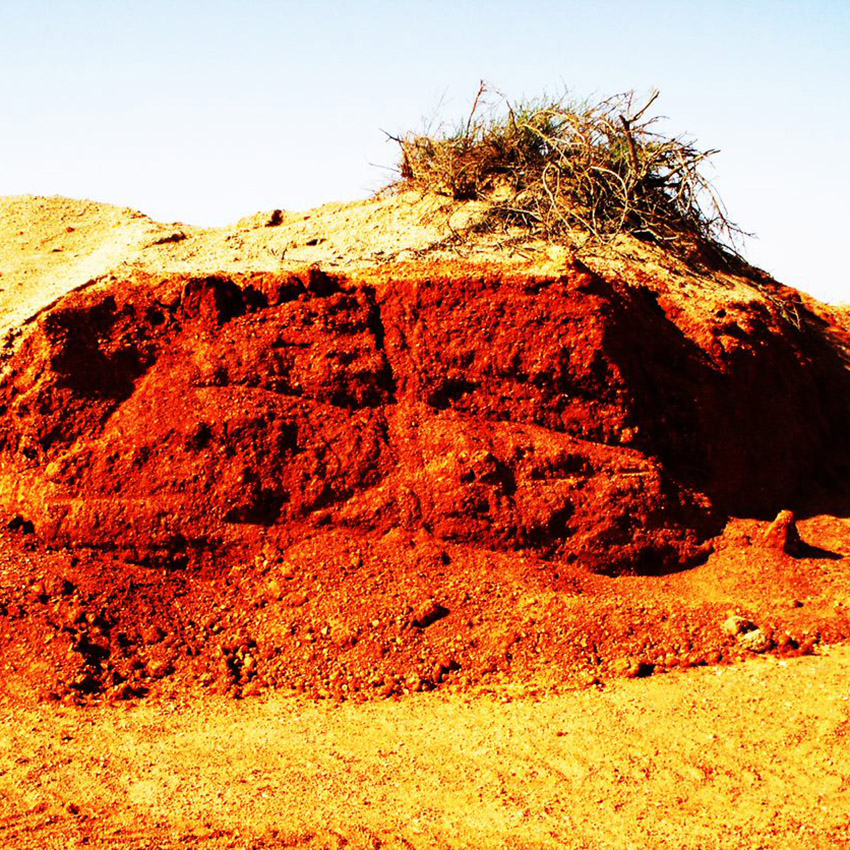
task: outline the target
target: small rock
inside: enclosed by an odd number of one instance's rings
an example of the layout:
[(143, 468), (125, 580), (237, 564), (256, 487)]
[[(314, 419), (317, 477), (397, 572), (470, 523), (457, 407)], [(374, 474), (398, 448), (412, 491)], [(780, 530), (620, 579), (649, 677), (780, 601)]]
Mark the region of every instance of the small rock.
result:
[(148, 665), (148, 671), (151, 677), (159, 679), (169, 675), (174, 672), (174, 667), (170, 660), (165, 659), (153, 660)]
[(358, 633), (356, 628), (349, 626), (343, 626), (332, 631), (332, 636), (335, 644), (342, 649), (348, 649), (356, 645), (359, 639)]
[(259, 695), (262, 691), (260, 683), (255, 680), (242, 687), (242, 697), (251, 697)]
[(132, 699), (137, 695), (135, 690), (131, 684), (125, 681), (115, 686), (110, 693), (110, 697), (112, 701), (124, 701)]
[(738, 635), (737, 639), (742, 648), (755, 653), (761, 653), (766, 651), (771, 648), (772, 642), (769, 636), (760, 628), (756, 628)]
[(85, 610), (79, 602), (71, 602), (66, 609), (66, 620), (68, 624), (73, 626), (85, 617)]
[(453, 656), (449, 654), (444, 654), (437, 658), (437, 664), (443, 668), (447, 672), (459, 667)]
[(450, 611), (432, 599), (426, 601), (419, 606), (411, 617), (411, 621), (413, 625), (420, 628), (424, 628), (447, 615)]
[(265, 597), (268, 601), (276, 601), (281, 599), (283, 595), (283, 590), (279, 581), (273, 577), (268, 582)]
[(157, 626), (151, 625), (142, 629), (140, 635), (144, 643), (149, 645), (159, 643), (163, 638), (165, 636), (163, 631)]
[(616, 659), (611, 668), (614, 674), (628, 678), (640, 678), (650, 676), (653, 671), (653, 666), (645, 661), (639, 659), (629, 658)]
[(782, 510), (764, 532), (761, 539), (761, 544), (765, 547), (781, 551), (793, 556), (799, 554), (803, 545), (795, 521), (794, 513), (789, 510)]
[(50, 597), (66, 596), (70, 596), (75, 589), (73, 583), (66, 579), (56, 576), (48, 576), (44, 582), (46, 594)]
[(505, 634), (500, 642), (500, 647), (499, 647), (503, 654), (508, 652), (520, 639), (519, 633), (515, 630), (510, 630)]
[(286, 597), (286, 603), (291, 607), (300, 607), (307, 603), (308, 597), (305, 593), (293, 592)]
[(70, 688), (85, 694), (92, 694), (98, 692), (101, 688), (101, 684), (99, 680), (89, 673), (80, 673), (70, 684)]
[(794, 647), (794, 642), (790, 635), (786, 632), (780, 632), (779, 634), (774, 636), (774, 643), (777, 648), (781, 650), (787, 650)]
[(181, 231), (175, 231), (156, 240), (151, 244), (154, 246), (180, 242), (187, 239), (187, 235)]
[(758, 627), (753, 622), (741, 616), (730, 616), (721, 626), (723, 633), (731, 637), (735, 637), (754, 630)]
[(800, 641), (799, 648), (800, 655), (811, 655), (816, 653), (817, 639), (813, 637), (809, 636), (804, 638)]

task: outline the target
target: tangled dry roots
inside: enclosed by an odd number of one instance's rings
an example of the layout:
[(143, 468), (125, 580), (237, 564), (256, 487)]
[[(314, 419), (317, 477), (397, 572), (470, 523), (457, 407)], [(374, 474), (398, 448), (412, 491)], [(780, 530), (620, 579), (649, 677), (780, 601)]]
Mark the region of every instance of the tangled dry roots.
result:
[(660, 117), (646, 117), (659, 92), (655, 92), (640, 106), (633, 91), (597, 102), (574, 103), (563, 97), (526, 101), (513, 105), (500, 95), (494, 104), (482, 82), (468, 120), (451, 131), (428, 134), (409, 133), (395, 138), (401, 149), (398, 186), (439, 193), (460, 200), (488, 201), (487, 223), (519, 224), (553, 239), (567, 240), (577, 230), (604, 241), (624, 232), (691, 254), (695, 248), (727, 259), (741, 261), (736, 247), (743, 232), (729, 220), (723, 203), (700, 169), (717, 150), (701, 151), (682, 137), (668, 138), (654, 130)]

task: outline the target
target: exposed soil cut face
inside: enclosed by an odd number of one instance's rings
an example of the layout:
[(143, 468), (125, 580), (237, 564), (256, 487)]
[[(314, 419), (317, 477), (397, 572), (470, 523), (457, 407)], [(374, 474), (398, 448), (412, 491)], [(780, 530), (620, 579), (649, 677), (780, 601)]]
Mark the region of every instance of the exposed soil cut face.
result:
[(804, 510), (817, 497), (841, 500), (848, 428), (846, 381), (839, 356), (806, 327), (794, 326), (781, 306), (737, 316), (722, 308), (708, 348), (664, 313), (650, 289), (617, 288), (577, 266), (556, 280), (507, 273), (491, 267), (411, 268), (383, 279), (349, 282), (313, 270), (302, 276), (139, 279), (67, 297), (45, 314), (9, 366), (0, 393), (6, 424), (0, 439), (6, 496), (47, 542), (100, 548), (174, 546), (207, 551), (259, 537), (298, 536), (300, 526), (342, 526), (383, 534), (395, 527), (498, 549), (531, 548), (608, 574), (665, 572), (686, 566), (706, 551), (701, 545), (720, 530), (729, 513), (771, 516), (785, 506)]
[[(801, 553), (760, 545), (759, 523), (726, 526), (729, 516), (771, 518), (781, 509), (847, 508), (848, 386), (840, 350), (845, 337), (783, 292), (740, 305), (719, 299), (708, 315), (656, 287), (607, 279), (574, 262), (555, 276), (491, 265), (437, 263), (389, 266), (344, 277), (319, 272), (200, 277), (139, 275), (73, 292), (42, 313), (7, 364), (0, 388), (0, 497), (8, 524), (0, 616), (9, 620), (5, 658), (45, 693), (133, 695), (189, 680), (238, 694), (274, 685), (341, 697), (393, 693), (495, 675), (585, 682), (615, 671), (632, 675), (746, 654), (747, 646), (719, 629), (732, 600), (764, 628), (766, 647), (797, 651), (848, 633), (843, 611), (822, 606), (844, 587), (840, 547), (818, 543), (801, 554), (822, 564), (803, 611), (792, 607), (804, 580), (789, 567)], [(683, 572), (703, 563), (692, 575), (729, 575), (725, 596)], [(753, 592), (751, 585), (767, 569), (777, 574), (768, 590)], [(670, 576), (665, 585), (615, 576)]]
[(0, 446), (18, 497), (17, 511), (32, 522), (45, 542), (102, 548), (174, 546), (206, 553), (230, 544), (297, 536), (299, 526), (343, 526), (381, 534), (397, 528), (498, 549), (530, 548), (584, 563), (599, 572), (664, 572), (699, 558), (703, 541), (719, 530), (721, 520), (705, 497), (678, 484), (649, 452), (629, 447), (642, 429), (636, 401), (646, 389), (623, 374), (653, 366), (628, 362), (642, 355), (632, 341), (654, 317), (578, 269), (560, 280), (513, 279), (486, 270), (481, 278), (452, 275), (429, 281), (400, 279), (378, 291), (313, 272), (304, 278), (264, 276), (238, 283), (222, 278), (134, 282), (73, 297), (47, 313), (11, 364), (1, 397), (10, 418)]

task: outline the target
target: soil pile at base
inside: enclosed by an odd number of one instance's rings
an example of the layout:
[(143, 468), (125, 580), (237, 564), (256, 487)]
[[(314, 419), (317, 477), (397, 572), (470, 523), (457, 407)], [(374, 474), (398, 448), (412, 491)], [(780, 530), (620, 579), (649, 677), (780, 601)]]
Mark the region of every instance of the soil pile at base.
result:
[[(784, 508), (810, 512), (846, 504), (850, 392), (838, 332), (804, 308), (797, 294), (766, 297), (741, 305), (720, 299), (709, 321), (662, 305), (654, 289), (606, 280), (577, 263), (550, 277), (488, 265), (426, 263), (385, 267), (348, 278), (321, 272), (198, 277), (137, 275), (68, 294), (38, 316), (0, 380), (0, 499), (15, 546), (34, 553), (29, 586), (0, 600), (0, 615), (42, 622), (51, 648), (30, 663), (55, 690), (137, 694), (183, 665), (204, 684), (235, 688), (283, 685), (355, 693), (369, 684), (383, 692), (434, 685), (461, 668), (474, 676), (510, 662), (523, 637), (502, 587), (521, 577), (540, 591), (581, 590), (595, 575), (669, 575), (705, 561), (730, 516), (769, 518)], [(475, 626), (476, 594), (504, 612), (480, 646), (449, 631), (425, 648), (447, 618)], [(626, 617), (607, 640), (629, 647)], [(669, 623), (670, 633), (687, 634), (686, 618)]]

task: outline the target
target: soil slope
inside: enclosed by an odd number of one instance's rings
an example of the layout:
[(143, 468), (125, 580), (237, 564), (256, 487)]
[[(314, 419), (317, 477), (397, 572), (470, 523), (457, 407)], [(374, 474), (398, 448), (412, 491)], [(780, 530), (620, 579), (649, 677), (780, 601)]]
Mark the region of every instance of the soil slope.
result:
[(684, 846), (840, 846), (847, 829), (840, 741), (848, 722), (845, 649), (829, 649), (850, 636), (850, 407), (847, 315), (765, 277), (686, 262), (631, 239), (568, 251), (508, 233), (474, 234), (479, 208), (405, 195), (299, 213), (268, 211), (217, 231), (157, 223), (132, 211), (58, 198), (0, 198), (0, 323), (5, 334), (0, 387), (0, 699), (10, 720), (0, 734), (0, 831), (10, 845), (241, 846), (626, 846), (630, 842)]
[[(145, 270), (144, 249), (167, 253), (166, 267), (195, 242), (203, 267), (233, 235), (180, 228), (158, 238), (109, 273), (77, 285), (73, 263), (51, 293), (68, 290), (34, 312), (9, 339), (0, 390), (0, 507), (6, 515), (6, 561), (0, 614), (14, 624), (4, 685), (24, 692), (33, 685), (45, 695), (133, 697), (170, 682), (242, 693), (283, 686), (338, 699), (390, 694), (490, 676), (588, 682), (613, 672), (645, 672), (739, 656), (749, 642), (717, 629), (729, 601), (763, 638), (761, 650), (808, 651), (817, 638), (845, 636), (844, 608), (791, 608), (806, 591), (820, 601), (843, 592), (843, 544), (801, 543), (791, 515), (846, 514), (850, 411), (845, 360), (846, 332), (812, 301), (765, 278), (693, 269), (634, 243), (580, 257), (533, 245), (526, 260), (495, 254), (492, 245), (470, 241), (465, 259), (447, 259), (438, 227), (420, 260), (377, 262), (355, 252), (349, 269), (331, 272), (315, 265), (261, 272), (198, 274)], [(78, 238), (69, 214), (94, 228), (81, 254), (109, 264), (142, 228), (149, 240), (163, 227), (122, 211), (60, 200), (11, 199), (14, 227), (34, 218), (42, 231)], [(391, 212), (434, 219), (434, 202), (392, 199), (318, 211), (317, 220), (361, 221), (383, 208), (382, 239), (399, 238)], [(54, 268), (19, 246), (18, 286), (33, 294)], [(272, 213), (237, 226), (252, 246), (293, 223)], [(772, 570), (781, 574), (743, 610), (739, 587)], [(725, 577), (729, 595), (695, 591), (700, 570)], [(664, 584), (604, 578), (669, 575)], [(791, 566), (820, 563), (816, 578)], [(787, 511), (772, 533), (764, 530), (779, 511)]]

